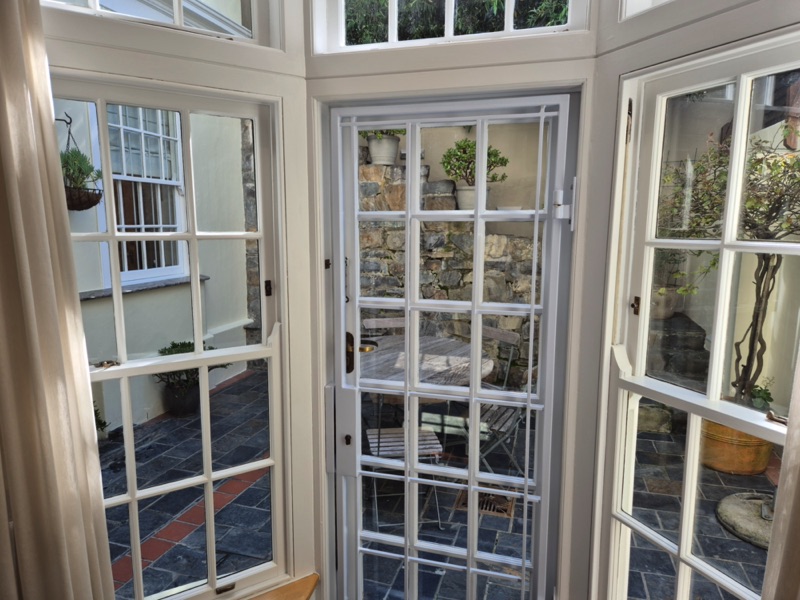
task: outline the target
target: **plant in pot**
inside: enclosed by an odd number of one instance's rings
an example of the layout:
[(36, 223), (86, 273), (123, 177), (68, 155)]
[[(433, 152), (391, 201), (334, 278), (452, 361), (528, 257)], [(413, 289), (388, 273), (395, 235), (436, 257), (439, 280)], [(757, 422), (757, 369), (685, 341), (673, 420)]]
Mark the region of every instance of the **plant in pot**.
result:
[(359, 132), (360, 136), (367, 141), (370, 156), (372, 164), (378, 165), (391, 166), (395, 164), (398, 154), (400, 139), (398, 136), (406, 133), (406, 129), (385, 129), (383, 130), (364, 130)]
[[(456, 187), (459, 210), (471, 210), (475, 207), (476, 157), (476, 140), (463, 139), (455, 142), (454, 146), (446, 150), (442, 155), (441, 164), (447, 176), (458, 182), (463, 180), (467, 186)], [(500, 151), (490, 145), (487, 154), (487, 183), (501, 182), (507, 179), (507, 173), (498, 174), (492, 172), (499, 167), (504, 167), (508, 165), (509, 159), (503, 156)]]
[[(741, 240), (779, 241), (800, 235), (800, 156), (783, 150), (784, 130), (770, 140), (752, 136), (745, 164), (743, 194), (738, 235)], [(689, 168), (686, 162), (667, 167), (662, 178), (672, 190), (661, 197), (658, 218), (658, 237), (704, 239), (720, 239), (730, 157), (730, 140), (717, 143), (710, 138), (707, 150)], [(770, 304), (783, 261), (783, 255), (763, 251), (752, 254), (753, 278), (741, 277), (741, 286), (752, 284), (753, 307), (743, 332), (739, 332), (733, 345), (734, 359), (732, 387), (734, 391), (733, 402), (764, 411), (773, 399), (769, 389), (773, 379), (763, 377), (768, 346), (764, 328), (770, 312)], [(771, 444), (749, 435), (704, 420), (704, 464), (717, 470), (747, 474), (764, 472), (771, 453)], [(677, 292), (685, 296), (697, 294), (699, 281), (717, 266), (716, 258), (695, 271), (679, 273), (684, 283)], [(716, 444), (730, 438), (737, 447), (714, 449)]]
[[(198, 410), (200, 401), (199, 378), (199, 369), (186, 369), (154, 374), (156, 382), (164, 384), (163, 393), (163, 400), (165, 409), (174, 416), (184, 416), (195, 414)], [(167, 346), (159, 349), (159, 355), (163, 356), (194, 352), (194, 343), (190, 341), (177, 342), (173, 341)], [(231, 363), (209, 366), (209, 371), (218, 368), (227, 368)], [(213, 350), (215, 347), (203, 345), (205, 350)]]
[(102, 190), (87, 186), (94, 185), (102, 176), (102, 172), (95, 168), (89, 157), (76, 146), (60, 152), (60, 156), (68, 209), (73, 210), (86, 210), (97, 205), (102, 198)]

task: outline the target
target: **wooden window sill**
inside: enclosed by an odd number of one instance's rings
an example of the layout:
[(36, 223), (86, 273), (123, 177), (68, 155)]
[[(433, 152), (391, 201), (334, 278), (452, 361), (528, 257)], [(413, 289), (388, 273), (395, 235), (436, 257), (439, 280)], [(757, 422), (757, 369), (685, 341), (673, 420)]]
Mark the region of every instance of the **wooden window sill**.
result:
[(268, 592), (256, 596), (251, 600), (307, 600), (311, 598), (316, 588), (319, 578), (317, 572)]

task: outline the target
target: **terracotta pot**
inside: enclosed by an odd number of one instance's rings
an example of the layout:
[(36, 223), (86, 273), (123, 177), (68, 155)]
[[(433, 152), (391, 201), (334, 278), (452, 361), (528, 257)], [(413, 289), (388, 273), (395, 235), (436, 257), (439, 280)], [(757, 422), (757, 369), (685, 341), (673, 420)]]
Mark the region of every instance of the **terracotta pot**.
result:
[(767, 468), (773, 447), (772, 443), (734, 429), (704, 419), (702, 427), (702, 434), (701, 461), (703, 465), (720, 472), (739, 475), (753, 475), (763, 473)]

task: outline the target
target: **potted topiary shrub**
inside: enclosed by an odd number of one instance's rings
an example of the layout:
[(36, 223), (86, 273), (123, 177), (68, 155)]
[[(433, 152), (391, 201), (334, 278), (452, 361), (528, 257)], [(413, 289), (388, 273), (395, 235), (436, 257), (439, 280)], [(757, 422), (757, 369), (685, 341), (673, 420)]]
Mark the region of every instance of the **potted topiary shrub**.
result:
[[(768, 140), (752, 137), (746, 160), (739, 237), (745, 240), (779, 241), (800, 236), (800, 156), (783, 148), (784, 132), (780, 132), (780, 139)], [(664, 169), (663, 180), (673, 190), (660, 198), (658, 218), (658, 237), (702, 239), (714, 239), (720, 236), (727, 189), (727, 177), (730, 159), (730, 139), (718, 143), (710, 139), (707, 151), (694, 162), (690, 170), (685, 162)], [(768, 408), (772, 398), (769, 388), (773, 378), (762, 378), (769, 336), (764, 335), (764, 327), (770, 311), (770, 304), (783, 261), (781, 253), (759, 252), (754, 254), (754, 271), (750, 279), (742, 275), (741, 282), (751, 281), (754, 300), (749, 322), (734, 345), (733, 402), (761, 410)], [(754, 474), (765, 471), (771, 452), (771, 444), (750, 435), (704, 420), (703, 464), (717, 470), (740, 474)], [(702, 267), (693, 271), (677, 273), (682, 284), (677, 291), (684, 296), (698, 293), (698, 281), (718, 266), (716, 255)]]
[(395, 164), (398, 154), (400, 138), (397, 136), (406, 134), (406, 129), (386, 129), (384, 130), (368, 130), (360, 131), (359, 134), (362, 138), (367, 140), (371, 163), (377, 165), (392, 166)]
[[(476, 158), (476, 141), (468, 139), (463, 139), (455, 142), (454, 146), (446, 150), (442, 155), (441, 164), (446, 174), (456, 182), (464, 181), (466, 186), (456, 187), (458, 206), (459, 210), (472, 210), (475, 206)], [(507, 180), (507, 174), (492, 173), (497, 167), (504, 167), (508, 165), (509, 159), (503, 156), (498, 150), (489, 145), (487, 156), (487, 183), (501, 182)]]
[(102, 190), (87, 186), (94, 185), (102, 176), (101, 171), (95, 168), (88, 156), (82, 152), (76, 147), (65, 150), (60, 153), (62, 170), (68, 209), (77, 211), (86, 210), (97, 205), (102, 200)]
[[(199, 371), (195, 369), (187, 369), (154, 374), (155, 381), (164, 384), (163, 393), (163, 399), (165, 410), (175, 416), (184, 416), (195, 414), (198, 410), (200, 401), (199, 378)], [(190, 341), (177, 342), (173, 340), (169, 345), (158, 350), (160, 356), (194, 352), (194, 343)], [(229, 367), (230, 363), (209, 367), (210, 370)], [(204, 350), (213, 350), (213, 346), (204, 346)]]

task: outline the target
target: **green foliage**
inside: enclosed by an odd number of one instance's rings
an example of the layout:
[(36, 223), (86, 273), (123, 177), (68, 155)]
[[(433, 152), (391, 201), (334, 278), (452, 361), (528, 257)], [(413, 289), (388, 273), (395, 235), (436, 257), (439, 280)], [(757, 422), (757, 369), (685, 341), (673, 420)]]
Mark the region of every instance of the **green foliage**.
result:
[(765, 378), (763, 386), (757, 385), (753, 386), (751, 393), (751, 401), (754, 407), (758, 409), (763, 409), (768, 408), (770, 403), (774, 400), (769, 389), (774, 382), (774, 378)]
[(96, 404), (94, 404), (94, 414), (96, 430), (100, 432), (105, 431), (109, 424), (108, 422), (103, 419), (98, 408)]
[(85, 188), (89, 183), (93, 184), (101, 178), (102, 174), (100, 170), (96, 170), (88, 156), (83, 153), (77, 148), (71, 148), (60, 153), (61, 162), (64, 181), (66, 187), (79, 188)]
[[(444, 152), (440, 163), (448, 176), (456, 181), (463, 180), (469, 186), (474, 186), (476, 178), (475, 172), (476, 168), (476, 141), (465, 139), (455, 141), (455, 145)], [(487, 182), (498, 182), (506, 180), (507, 174), (491, 173), (495, 168), (508, 166), (509, 159), (503, 156), (498, 150), (489, 145), (487, 157)]]
[[(738, 237), (744, 240), (778, 241), (800, 235), (800, 157), (783, 149), (784, 136), (788, 133), (785, 128), (770, 141), (752, 135), (745, 160), (742, 208), (739, 218)], [(720, 239), (724, 215), (730, 158), (730, 140), (717, 143), (710, 136), (706, 151), (690, 167), (683, 162), (665, 168), (662, 177), (662, 189), (657, 218), (657, 235), (664, 238), (695, 239)], [(752, 279), (754, 302), (750, 321), (741, 338), (733, 344), (735, 380), (730, 383), (736, 391), (735, 401), (761, 408), (767, 404), (768, 389), (757, 385), (763, 369), (767, 343), (763, 333), (770, 300), (783, 259), (779, 254), (760, 252), (755, 254), (756, 264)], [(678, 271), (676, 276), (685, 283), (677, 291), (684, 295), (697, 294), (697, 282), (718, 267), (718, 257), (714, 256), (708, 263), (691, 272)]]
[[(198, 369), (187, 369), (154, 374), (153, 376), (158, 383), (162, 383), (173, 387), (187, 389), (199, 383), (199, 373)], [(173, 341), (167, 346), (159, 349), (159, 355), (164, 356), (194, 352), (194, 343), (190, 341), (185, 341), (179, 342)], [(209, 367), (209, 370), (220, 368), (227, 368), (232, 363), (226, 363)], [(208, 346), (204, 344), (204, 350), (211, 350), (216, 349), (212, 346)]]
[(403, 41), (444, 37), (445, 5), (444, 0), (400, 0), (398, 8), (398, 40)]
[(515, 28), (520, 29), (557, 26), (566, 24), (568, 20), (569, 8), (569, 4), (568, 0), (517, 0), (515, 7)]
[(346, 45), (356, 45), (388, 42), (388, 0), (345, 0), (345, 17), (346, 25), (345, 29)]
[(504, 0), (458, 0), (456, 4), (456, 11), (454, 29), (455, 35), (464, 35), (500, 31), (504, 31)]
[(368, 139), (369, 136), (373, 136), (378, 139), (381, 139), (385, 136), (397, 136), (406, 134), (406, 129), (384, 129), (382, 130), (365, 130), (359, 131), (359, 135), (364, 139)]

